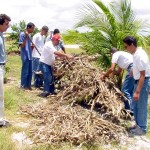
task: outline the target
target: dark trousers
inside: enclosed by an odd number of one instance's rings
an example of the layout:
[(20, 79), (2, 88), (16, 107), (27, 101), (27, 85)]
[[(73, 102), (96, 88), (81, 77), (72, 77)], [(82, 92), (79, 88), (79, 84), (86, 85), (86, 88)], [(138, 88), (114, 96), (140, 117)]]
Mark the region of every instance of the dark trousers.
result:
[(27, 60), (22, 60), (22, 64), (21, 77), (21, 87), (24, 88), (28, 89), (31, 88), (32, 74), (32, 60), (25, 59)]
[(40, 64), (41, 66), (43, 76), (44, 80), (44, 92), (48, 92), (49, 93), (54, 94), (54, 79), (52, 67), (46, 64), (41, 62)]
[(41, 70), (40, 65), (39, 58), (37, 58), (33, 57), (32, 67), (33, 69), (33, 73), (34, 83), (34, 87), (41, 87), (43, 85), (43, 81), (41, 77), (40, 76), (35, 74), (36, 71), (40, 71)]

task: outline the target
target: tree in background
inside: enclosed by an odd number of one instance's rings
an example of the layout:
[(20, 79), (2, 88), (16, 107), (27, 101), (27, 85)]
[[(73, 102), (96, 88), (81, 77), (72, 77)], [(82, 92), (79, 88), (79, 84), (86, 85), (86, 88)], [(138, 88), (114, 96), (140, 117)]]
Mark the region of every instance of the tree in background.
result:
[(128, 35), (130, 35), (135, 36), (138, 40), (140, 44), (145, 45), (146, 41), (143, 35), (144, 35), (145, 30), (144, 30), (147, 26), (147, 25), (144, 21), (137, 19), (131, 7), (131, 1), (129, 0), (117, 0), (112, 2), (108, 4), (108, 6), (105, 4), (100, 0), (93, 0), (93, 3), (88, 3), (88, 2), (84, 4), (82, 9), (78, 12), (78, 17), (79, 21), (76, 25), (76, 27), (83, 27), (85, 26), (91, 29), (91, 32), (87, 32), (82, 39), (82, 46), (87, 52), (94, 53), (99, 53), (100, 55), (100, 63), (101, 67), (105, 68), (109, 67), (111, 63), (111, 59), (109, 54), (109, 50), (111, 47), (115, 47), (122, 50), (124, 49), (122, 39)]
[(83, 34), (78, 32), (79, 31), (73, 30), (68, 30), (67, 32), (62, 34), (63, 39), (65, 42), (65, 44), (80, 44)]
[(19, 34), (20, 32), (25, 30), (26, 26), (26, 22), (24, 20), (22, 21), (21, 21), (18, 23), (13, 24), (11, 27), (12, 33), (10, 35), (10, 40), (12, 41), (11, 46), (13, 50), (14, 47), (18, 47), (18, 40)]

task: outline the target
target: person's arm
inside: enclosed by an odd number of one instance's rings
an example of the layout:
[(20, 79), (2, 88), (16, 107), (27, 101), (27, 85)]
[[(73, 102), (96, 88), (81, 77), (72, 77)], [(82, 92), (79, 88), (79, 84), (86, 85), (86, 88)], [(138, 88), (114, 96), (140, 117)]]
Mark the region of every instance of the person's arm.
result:
[(26, 44), (26, 42), (28, 38), (28, 32), (25, 32), (25, 36), (21, 45), (22, 48), (24, 48)]
[(115, 67), (116, 64), (114, 63), (112, 63), (110, 68), (105, 72), (107, 73), (105, 73), (101, 76), (101, 80), (102, 80), (106, 79), (104, 78), (107, 77), (114, 71)]
[(145, 71), (140, 71), (140, 76), (138, 84), (133, 96), (134, 101), (135, 100), (138, 100), (139, 98), (141, 89), (144, 83), (145, 77)]
[(133, 77), (133, 68), (131, 68), (130, 71), (129, 75), (131, 76), (129, 77)]
[(117, 76), (122, 72), (122, 68), (118, 67), (118, 68), (115, 72), (114, 70), (114, 75), (118, 75)]
[(68, 59), (72, 59), (74, 57), (70, 55), (65, 53), (61, 50), (57, 51), (55, 51), (54, 54), (60, 57), (63, 57)]

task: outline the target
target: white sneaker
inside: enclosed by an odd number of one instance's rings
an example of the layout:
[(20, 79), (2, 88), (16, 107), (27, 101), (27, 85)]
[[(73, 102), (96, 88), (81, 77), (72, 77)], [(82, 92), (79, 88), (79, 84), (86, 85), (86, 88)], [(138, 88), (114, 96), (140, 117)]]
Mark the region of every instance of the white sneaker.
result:
[(0, 127), (7, 127), (11, 125), (8, 121), (4, 120), (1, 120), (0, 123)]
[(141, 136), (146, 134), (145, 130), (144, 132), (137, 124), (136, 128), (130, 130), (130, 132), (134, 135)]

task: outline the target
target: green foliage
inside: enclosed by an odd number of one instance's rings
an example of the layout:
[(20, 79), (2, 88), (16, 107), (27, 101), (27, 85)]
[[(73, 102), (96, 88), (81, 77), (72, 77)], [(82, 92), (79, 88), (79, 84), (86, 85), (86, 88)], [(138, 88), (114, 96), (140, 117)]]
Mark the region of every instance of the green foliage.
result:
[(4, 83), (7, 83), (8, 78), (7, 74), (9, 73), (10, 69), (10, 68), (11, 67), (7, 66), (6, 65), (5, 70)]
[(110, 59), (110, 55), (109, 51), (110, 43), (107, 43), (104, 39), (103, 42), (100, 42), (101, 39), (102, 41), (101, 37), (100, 32), (99, 32), (96, 30), (95, 30), (92, 32), (84, 33), (82, 38), (81, 41), (82, 41), (81, 44), (82, 44), (81, 48), (85, 50), (86, 50), (87, 53), (92, 54), (96, 53), (100, 54), (100, 56), (98, 60), (99, 64), (104, 68), (110, 66), (111, 62)]
[(81, 39), (83, 35), (81, 34), (83, 33), (80, 33), (77, 31), (72, 30), (69, 30), (61, 36), (63, 36), (63, 41), (64, 39), (65, 44), (80, 44)]
[(101, 56), (100, 60), (100, 64), (103, 68), (107, 68), (110, 64), (110, 55), (108, 54), (109, 50), (111, 47), (115, 47), (120, 50), (124, 50), (123, 42), (122, 40), (128, 35), (134, 36), (138, 39), (139, 43), (139, 45), (145, 45), (146, 43), (145, 37), (142, 34), (147, 26), (148, 25), (141, 20), (137, 19), (131, 7), (131, 3), (130, 0), (126, 0), (114, 1), (108, 4), (108, 6), (104, 4), (101, 0), (93, 0), (93, 3), (89, 3), (87, 2), (79, 12), (78, 15), (78, 19), (80, 20), (76, 26), (77, 27), (83, 27), (85, 26), (91, 29), (91, 33), (85, 33), (85, 34), (82, 39), (82, 47), (91, 53), (99, 53)]
[(31, 37), (34, 37), (32, 36), (39, 32), (41, 31), (39, 30), (36, 26), (34, 30), (32, 34), (31, 32)]
[(11, 140), (11, 139), (8, 135), (8, 130), (2, 129), (0, 131), (0, 138), (1, 140), (0, 145), (0, 149), (3, 150), (15, 150), (15, 148), (14, 144)]
[(150, 36), (147, 36), (146, 38), (148, 46), (150, 46)]
[(16, 23), (11, 26), (12, 32), (10, 36), (10, 38), (13, 42), (10, 48), (14, 49), (12, 48), (15, 46), (19, 47), (18, 46), (18, 43), (19, 33), (25, 30), (26, 26), (26, 22), (24, 20), (22, 21), (18, 22), (20, 23)]

